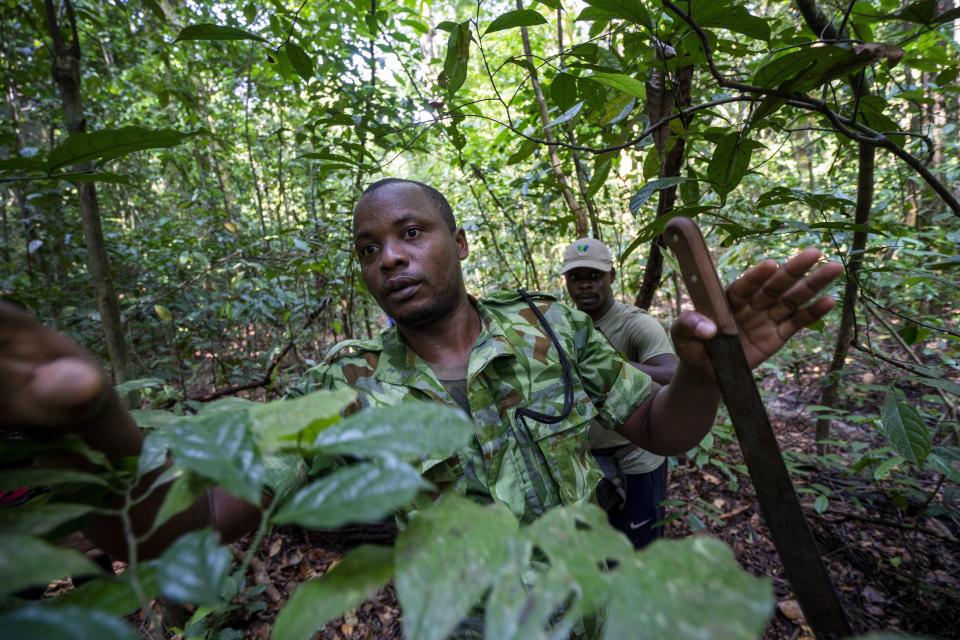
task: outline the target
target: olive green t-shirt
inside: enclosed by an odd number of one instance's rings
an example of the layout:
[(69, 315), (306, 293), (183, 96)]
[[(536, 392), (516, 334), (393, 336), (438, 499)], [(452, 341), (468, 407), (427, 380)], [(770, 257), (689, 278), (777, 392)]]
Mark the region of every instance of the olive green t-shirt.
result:
[[(614, 301), (613, 306), (595, 325), (620, 354), (630, 361), (641, 363), (655, 356), (674, 353), (671, 342), (665, 331), (658, 321), (639, 308)], [(617, 454), (621, 470), (627, 474), (646, 473), (659, 467), (663, 462), (664, 458), (631, 444), (627, 439), (613, 431), (593, 426), (590, 432), (590, 449), (603, 449), (630, 445), (630, 448), (622, 449)]]

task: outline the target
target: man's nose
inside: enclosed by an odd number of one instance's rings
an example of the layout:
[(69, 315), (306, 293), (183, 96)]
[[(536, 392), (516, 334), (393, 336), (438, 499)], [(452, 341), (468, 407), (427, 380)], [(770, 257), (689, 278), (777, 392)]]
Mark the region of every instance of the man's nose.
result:
[(405, 265), (407, 261), (407, 257), (400, 243), (392, 240), (388, 240), (384, 242), (381, 254), (381, 268), (385, 270), (390, 270)]

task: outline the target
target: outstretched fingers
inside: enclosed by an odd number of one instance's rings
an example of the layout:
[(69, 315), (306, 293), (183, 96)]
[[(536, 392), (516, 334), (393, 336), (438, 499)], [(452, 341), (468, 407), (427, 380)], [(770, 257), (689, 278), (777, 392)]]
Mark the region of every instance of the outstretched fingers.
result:
[[(727, 295), (734, 313), (748, 306), (753, 311), (766, 310), (783, 301), (785, 292), (792, 291), (795, 286), (819, 260), (821, 255), (817, 249), (808, 248), (801, 251), (779, 267), (773, 260), (766, 260), (749, 269), (744, 275), (729, 286), (727, 290)], [(796, 297), (791, 297), (789, 303), (795, 303)]]

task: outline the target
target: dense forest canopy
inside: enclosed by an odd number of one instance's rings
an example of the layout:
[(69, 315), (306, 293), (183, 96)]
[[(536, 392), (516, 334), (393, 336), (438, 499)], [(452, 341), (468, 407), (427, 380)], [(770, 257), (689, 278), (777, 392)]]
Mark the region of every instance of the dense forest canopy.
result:
[[(385, 176), (428, 182), (446, 195), (472, 246), (463, 270), (473, 295), (520, 287), (564, 296), (559, 267), (565, 245), (582, 236), (600, 237), (619, 259), (615, 287), (620, 299), (651, 310), (666, 326), (680, 311), (685, 295), (673, 260), (657, 239), (670, 216), (695, 217), (708, 239), (722, 280), (728, 282), (754, 261), (813, 245), (846, 267), (836, 291), (841, 307), (760, 371), (767, 380), (815, 380), (817, 396), (808, 402), (820, 455), (839, 450), (854, 473), (866, 473), (910, 518), (943, 517), (956, 529), (960, 456), (957, 405), (960, 388), (960, 254), (960, 135), (960, 8), (954, 0), (756, 3), (733, 0), (540, 0), (535, 3), (395, 0), (222, 2), (9, 0), (2, 7), (0, 162), (0, 295), (23, 306), (101, 356), (146, 427), (160, 431), (174, 419), (229, 396), (271, 401), (340, 339), (373, 337), (389, 323), (360, 280), (349, 224), (363, 187)], [(765, 592), (733, 573), (740, 594), (762, 613), (741, 621), (754, 633), (763, 628)], [(883, 440), (852, 451), (832, 429), (836, 425), (865, 425)], [(837, 488), (812, 488), (818, 512), (828, 509)], [(707, 442), (694, 455), (699, 466), (718, 462)], [(475, 516), (464, 512), (437, 516), (439, 526)], [(27, 532), (51, 538), (61, 521)], [(613, 623), (629, 614), (612, 604)], [(336, 398), (317, 410), (337, 413)]]

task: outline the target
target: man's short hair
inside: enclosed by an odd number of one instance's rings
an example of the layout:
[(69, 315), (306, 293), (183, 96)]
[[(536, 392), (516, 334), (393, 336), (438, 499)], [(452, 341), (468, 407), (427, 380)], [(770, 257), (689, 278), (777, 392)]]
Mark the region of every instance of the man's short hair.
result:
[(437, 209), (452, 235), (456, 231), (457, 225), (450, 204), (443, 194), (434, 188), (426, 184), (419, 181), (395, 178), (385, 178), (371, 184), (366, 188), (361, 197), (365, 196), (388, 184), (397, 183), (405, 183), (418, 186), (427, 196)]

